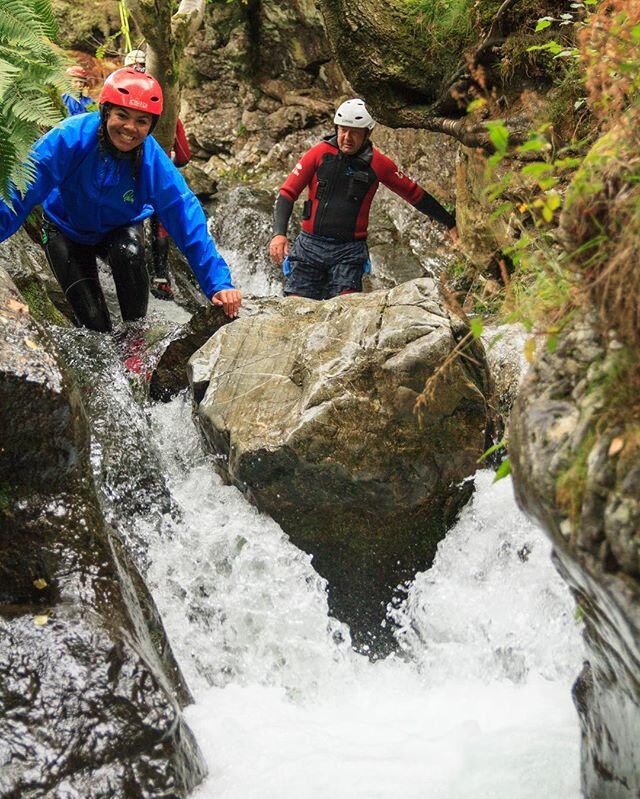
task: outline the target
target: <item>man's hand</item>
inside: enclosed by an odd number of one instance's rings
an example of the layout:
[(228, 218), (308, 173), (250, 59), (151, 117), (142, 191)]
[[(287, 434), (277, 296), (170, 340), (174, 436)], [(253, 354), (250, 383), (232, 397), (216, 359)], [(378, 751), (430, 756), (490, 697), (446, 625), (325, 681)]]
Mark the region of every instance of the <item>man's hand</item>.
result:
[(287, 237), (284, 235), (280, 234), (272, 237), (269, 247), (269, 255), (277, 264), (281, 264), (289, 252), (289, 243)]
[(231, 318), (236, 318), (242, 302), (242, 295), (240, 291), (236, 289), (227, 289), (216, 292), (211, 298), (211, 303), (216, 306), (222, 306), (224, 313)]
[(452, 239), (455, 244), (457, 244), (460, 240), (456, 225), (452, 228), (450, 228), (448, 232)]

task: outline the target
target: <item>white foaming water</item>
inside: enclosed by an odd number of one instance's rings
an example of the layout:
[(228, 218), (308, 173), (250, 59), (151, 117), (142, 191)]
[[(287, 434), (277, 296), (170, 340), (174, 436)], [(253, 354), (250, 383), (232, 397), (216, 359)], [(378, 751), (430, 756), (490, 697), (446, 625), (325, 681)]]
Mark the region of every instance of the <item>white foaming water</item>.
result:
[(176, 654), (197, 701), (185, 713), (209, 764), (209, 778), (194, 792), (194, 799), (535, 799), (579, 799), (579, 731), (569, 687), (581, 665), (582, 649), (571, 598), (550, 562), (548, 541), (517, 511), (508, 479), (493, 485), (491, 472), (478, 472), (475, 497), (440, 547), (433, 568), (417, 576), (403, 604), (392, 611), (403, 653), (373, 664), (350, 649), (348, 629), (328, 616), (324, 581), (313, 570), (310, 557), (293, 546), (275, 523), (249, 505), (236, 489), (224, 485), (213, 473), (211, 459), (203, 455), (184, 398), (150, 411), (169, 485), (178, 509), (160, 532), (150, 523), (149, 580)]

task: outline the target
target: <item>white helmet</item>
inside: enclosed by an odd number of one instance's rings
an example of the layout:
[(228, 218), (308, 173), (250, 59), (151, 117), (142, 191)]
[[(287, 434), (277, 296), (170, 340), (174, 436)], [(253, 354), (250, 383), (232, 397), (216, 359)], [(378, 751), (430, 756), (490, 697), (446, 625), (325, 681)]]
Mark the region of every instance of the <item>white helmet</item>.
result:
[(146, 64), (146, 55), (145, 51), (138, 49), (130, 51), (125, 57), (124, 62), (124, 67), (131, 66), (140, 69), (144, 69)]
[(370, 131), (375, 127), (375, 122), (367, 110), (364, 101), (360, 99), (351, 99), (342, 103), (337, 110), (334, 117), (334, 124), (348, 127), (365, 128)]

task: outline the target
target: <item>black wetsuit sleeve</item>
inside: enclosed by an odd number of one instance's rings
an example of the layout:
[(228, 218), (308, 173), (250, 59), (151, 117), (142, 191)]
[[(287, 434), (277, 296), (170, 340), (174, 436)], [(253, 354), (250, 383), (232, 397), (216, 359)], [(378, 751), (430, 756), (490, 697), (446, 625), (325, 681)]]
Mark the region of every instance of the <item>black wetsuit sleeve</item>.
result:
[(293, 201), (280, 193), (275, 203), (273, 215), (273, 225), (272, 236), (281, 235), (287, 235), (287, 230), (293, 207)]
[(413, 206), (420, 212), (429, 216), (436, 221), (441, 223), (450, 229), (456, 226), (456, 222), (455, 217), (451, 214), (431, 195), (425, 191), (422, 198)]

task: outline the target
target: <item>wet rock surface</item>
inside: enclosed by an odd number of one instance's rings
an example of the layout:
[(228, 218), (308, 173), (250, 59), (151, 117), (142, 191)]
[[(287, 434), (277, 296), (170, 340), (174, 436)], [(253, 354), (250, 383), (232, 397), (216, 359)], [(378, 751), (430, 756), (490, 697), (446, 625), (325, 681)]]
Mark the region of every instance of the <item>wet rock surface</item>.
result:
[(542, 523), (554, 543), (557, 566), (571, 587), (584, 619), (588, 661), (573, 690), (582, 728), (582, 781), (584, 796), (590, 799), (629, 799), (640, 795), (640, 763), (637, 745), (640, 713), (640, 574), (638, 555), (640, 547), (640, 468), (636, 440), (615, 423), (615, 415), (602, 413), (611, 403), (607, 376), (616, 372), (620, 349), (614, 340), (601, 337), (592, 318), (580, 319), (552, 353), (546, 351), (532, 368), (516, 402), (511, 419), (511, 460), (517, 497), (523, 508)]
[(0, 796), (39, 797), (58, 795), (61, 789), (92, 797), (164, 796), (185, 797), (204, 775), (203, 761), (179, 710), (191, 698), (168, 645), (156, 608), (118, 535), (106, 525), (96, 496), (89, 463), (89, 430), (80, 395), (49, 336), (31, 317), (25, 302), (5, 273), (0, 270), (0, 400), (5, 420), (0, 465)]
[[(380, 626), (395, 586), (430, 564), (437, 545), (473, 486), (467, 482), (485, 445), (489, 380), (481, 347), (474, 349), (474, 360), (453, 357), (452, 352), (465, 331), (463, 322), (442, 307), (434, 280), (424, 278), (392, 290), (340, 298), (320, 303), (300, 299), (270, 300), (261, 313), (225, 326), (189, 360), (189, 376), (198, 404), (197, 417), (213, 449), (224, 457), (220, 465), (227, 478), (241, 488), (258, 506), (279, 522), (295, 544), (313, 554), (315, 567), (329, 582), (333, 610), (340, 619), (348, 622), (359, 644), (376, 649), (386, 635)], [(429, 377), (433, 388), (419, 401)], [(422, 412), (415, 414), (416, 403), (422, 404)]]

